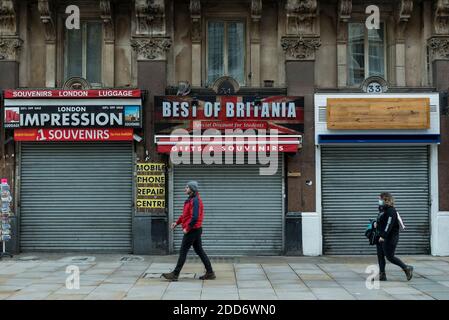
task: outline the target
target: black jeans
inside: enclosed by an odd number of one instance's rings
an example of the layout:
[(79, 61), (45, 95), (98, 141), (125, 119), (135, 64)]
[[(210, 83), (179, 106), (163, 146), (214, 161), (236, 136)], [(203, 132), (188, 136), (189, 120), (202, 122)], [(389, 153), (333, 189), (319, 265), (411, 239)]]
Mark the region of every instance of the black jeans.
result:
[(194, 250), (198, 256), (199, 256), (205, 267), (207, 272), (213, 272), (211, 264), (209, 259), (202, 247), (201, 235), (202, 233), (202, 228), (197, 229), (193, 229), (186, 234), (184, 234), (180, 250), (180, 252), (177, 264), (174, 270), (175, 274), (179, 274), (186, 260), (189, 251), (191, 246), (193, 245)]
[(407, 266), (398, 258), (394, 256), (397, 244), (399, 240), (399, 234), (393, 234), (382, 242), (377, 243), (377, 253), (380, 272), (385, 272), (385, 267), (386, 263), (385, 258), (392, 263), (400, 267), (405, 270)]

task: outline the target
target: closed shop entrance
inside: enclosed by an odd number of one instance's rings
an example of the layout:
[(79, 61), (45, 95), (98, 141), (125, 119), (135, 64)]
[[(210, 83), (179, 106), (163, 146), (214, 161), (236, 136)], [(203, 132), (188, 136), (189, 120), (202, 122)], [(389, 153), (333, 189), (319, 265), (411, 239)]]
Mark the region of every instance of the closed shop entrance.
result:
[(132, 197), (133, 147), (131, 142), (109, 143), (60, 143), (22, 143), (20, 159), (20, 245), (22, 251), (103, 251), (128, 253), (132, 251)]
[(390, 192), (396, 198), (396, 206), (406, 226), (406, 230), (400, 233), (400, 240), (396, 253), (403, 254), (428, 254), (430, 250), (430, 228), (429, 224), (430, 208), (429, 175), (429, 155), (428, 146), (351, 146), (345, 147), (321, 146), (322, 201), (323, 247), (324, 254), (375, 254), (375, 246), (369, 246), (367, 240), (363, 235), (370, 218), (376, 218), (378, 211), (378, 195), (382, 192)]
[[(173, 204), (171, 212), (175, 220), (181, 214), (184, 202), (187, 197), (183, 192), (186, 182), (196, 179), (199, 183), (199, 192), (204, 204), (205, 217), (203, 223), (203, 244), (207, 253), (213, 255), (277, 255), (282, 254), (283, 248), (283, 165), (282, 156), (276, 175), (259, 175), (260, 165), (236, 165), (178, 165), (173, 167)], [(179, 251), (183, 235), (180, 227), (177, 227), (173, 235), (174, 252)]]

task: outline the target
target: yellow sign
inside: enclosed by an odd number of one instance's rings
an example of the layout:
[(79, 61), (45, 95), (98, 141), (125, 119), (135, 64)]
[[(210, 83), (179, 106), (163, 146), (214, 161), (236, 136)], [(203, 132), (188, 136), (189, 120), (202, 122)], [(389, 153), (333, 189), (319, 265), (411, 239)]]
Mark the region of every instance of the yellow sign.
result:
[(156, 209), (165, 208), (165, 200), (161, 199), (153, 199), (155, 200), (149, 199), (138, 199), (136, 203), (138, 208), (147, 209)]
[(136, 205), (137, 209), (142, 209), (146, 210), (153, 209), (165, 209), (165, 192), (166, 184), (165, 169), (166, 167), (164, 163), (138, 163), (136, 168), (137, 172)]
[(156, 176), (152, 175), (137, 175), (137, 183), (140, 184), (165, 184), (165, 175), (160, 175)]
[(138, 197), (139, 195), (146, 196), (165, 196), (165, 188), (153, 188), (139, 187), (138, 190)]

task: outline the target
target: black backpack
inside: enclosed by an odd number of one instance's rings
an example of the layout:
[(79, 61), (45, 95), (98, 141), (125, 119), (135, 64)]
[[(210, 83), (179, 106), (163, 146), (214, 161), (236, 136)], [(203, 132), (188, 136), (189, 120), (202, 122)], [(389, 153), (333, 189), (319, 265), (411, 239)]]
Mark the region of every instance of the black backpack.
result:
[(370, 245), (374, 245), (377, 244), (378, 238), (377, 230), (378, 229), (374, 228), (374, 222), (376, 221), (371, 219), (369, 224), (368, 225), (366, 230), (365, 233), (366, 238), (368, 238), (369, 242)]

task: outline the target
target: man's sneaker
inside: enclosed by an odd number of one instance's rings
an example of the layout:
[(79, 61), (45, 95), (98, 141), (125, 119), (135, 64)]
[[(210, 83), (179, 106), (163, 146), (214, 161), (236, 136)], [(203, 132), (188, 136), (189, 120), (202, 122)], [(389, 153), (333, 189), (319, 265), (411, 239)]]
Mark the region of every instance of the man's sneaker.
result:
[(387, 281), (386, 273), (384, 272), (380, 272), (379, 275), (379, 281)]
[(177, 281), (179, 275), (174, 272), (169, 272), (171, 273), (163, 273), (162, 276), (163, 277), (168, 280), (173, 281)]
[(201, 280), (212, 280), (216, 279), (216, 276), (214, 272), (206, 272), (206, 273), (198, 278)]
[(411, 266), (407, 266), (407, 267), (404, 271), (406, 275), (408, 281), (410, 281), (412, 279), (413, 275), (413, 269), (415, 269)]

